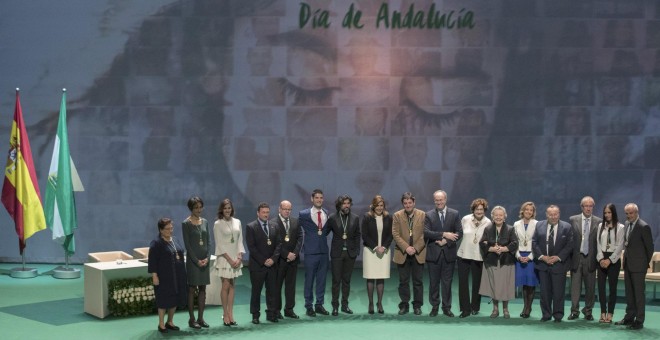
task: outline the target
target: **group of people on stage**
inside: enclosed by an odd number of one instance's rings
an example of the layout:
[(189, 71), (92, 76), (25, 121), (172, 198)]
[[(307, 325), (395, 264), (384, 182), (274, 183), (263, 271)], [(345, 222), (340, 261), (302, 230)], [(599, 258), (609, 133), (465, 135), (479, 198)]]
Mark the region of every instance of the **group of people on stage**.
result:
[[(541, 321), (562, 321), (564, 314), (564, 292), (568, 271), (571, 277), (571, 309), (568, 320), (579, 319), (581, 311), (587, 321), (593, 320), (596, 280), (601, 311), (599, 323), (612, 323), (616, 301), (619, 271), (623, 268), (627, 306), (623, 318), (615, 323), (633, 329), (642, 329), (645, 317), (645, 275), (653, 253), (651, 229), (640, 217), (637, 205), (631, 202), (624, 207), (625, 221), (620, 221), (614, 204), (606, 204), (601, 218), (593, 215), (594, 199), (586, 195), (580, 202), (582, 213), (570, 217), (568, 223), (560, 219), (560, 209), (555, 205), (547, 206), (545, 220), (536, 220), (536, 206), (532, 201), (521, 204), (518, 220), (512, 225), (507, 224), (507, 210), (501, 206), (490, 207), (485, 199), (477, 198), (470, 204), (471, 213), (461, 218), (457, 210), (447, 207), (447, 193), (439, 189), (433, 195), (435, 208), (426, 212), (415, 208), (415, 196), (408, 191), (401, 196), (402, 209), (390, 215), (383, 197), (377, 195), (361, 219), (351, 210), (353, 202), (349, 195), (340, 195), (335, 202), (335, 213), (325, 210), (323, 192), (317, 188), (311, 195), (312, 206), (293, 217), (291, 203), (285, 199), (279, 204), (277, 217), (272, 218), (268, 203), (260, 203), (257, 208), (257, 219), (247, 224), (245, 230), (245, 244), (249, 252), (248, 264), (251, 286), (250, 312), (253, 324), (260, 324), (261, 293), (265, 285), (267, 321), (276, 322), (285, 317), (299, 319), (294, 311), (296, 279), (301, 251), (304, 255), (304, 304), (307, 316), (353, 314), (349, 301), (352, 271), (362, 246), (363, 276), (366, 280), (369, 314), (384, 313), (383, 304), (384, 281), (390, 277), (390, 261), (395, 262), (399, 276), (399, 316), (409, 313), (411, 303), (414, 315), (422, 315), (424, 285), (422, 281), (424, 266), (428, 267), (430, 316), (445, 315), (453, 318), (451, 290), (455, 267), (458, 271), (460, 319), (479, 314), (482, 296), (491, 297), (493, 306), (490, 317), (510, 318), (509, 301), (515, 298), (515, 287), (522, 288), (523, 306), (520, 317), (529, 319), (537, 285), (540, 289)], [(232, 202), (227, 198), (220, 203), (213, 229), (215, 249), (210, 249), (208, 221), (201, 216), (204, 204), (201, 198), (192, 196), (187, 203), (191, 213), (182, 224), (183, 246), (172, 237), (172, 220), (165, 218), (158, 221), (159, 237), (150, 243), (149, 272), (153, 275), (159, 319), (158, 331), (180, 330), (172, 321), (176, 306), (188, 305), (190, 328), (210, 327), (204, 319), (206, 288), (213, 274), (220, 278), (224, 326), (237, 326), (233, 312), (236, 278), (242, 274), (244, 247), (241, 221), (235, 218)], [(329, 265), (332, 277), (331, 313), (325, 309), (325, 284)], [(585, 307), (580, 310), (580, 296), (583, 284), (585, 288)], [(212, 269), (209, 260), (213, 250), (217, 258)], [(195, 295), (198, 312), (195, 318)]]

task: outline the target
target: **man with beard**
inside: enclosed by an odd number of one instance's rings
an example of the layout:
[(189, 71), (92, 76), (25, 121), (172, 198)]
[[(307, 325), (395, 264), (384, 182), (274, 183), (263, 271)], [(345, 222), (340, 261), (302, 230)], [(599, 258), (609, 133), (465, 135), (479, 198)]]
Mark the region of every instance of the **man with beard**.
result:
[(399, 273), (399, 288), (398, 288), (400, 299), (398, 315), (403, 315), (409, 313), (410, 291), (410, 279), (412, 276), (413, 282), (413, 309), (415, 315), (421, 315), (421, 307), (423, 304), (423, 271), (426, 255), (426, 245), (424, 239), (424, 223), (425, 215), (423, 211), (415, 208), (415, 198), (412, 193), (407, 192), (402, 195), (401, 201), (404, 208), (394, 213), (392, 230), (393, 238), (396, 244), (394, 254), (394, 261), (397, 265)]
[(341, 288), (341, 311), (348, 314), (354, 314), (348, 305), (348, 299), (350, 291), (350, 282), (356, 258), (359, 254), (361, 236), (358, 216), (351, 212), (352, 198), (348, 195), (340, 195), (335, 202), (336, 212), (329, 216), (328, 220), (326, 233), (333, 232), (330, 252), (332, 273), (332, 316), (338, 316), (340, 288)]

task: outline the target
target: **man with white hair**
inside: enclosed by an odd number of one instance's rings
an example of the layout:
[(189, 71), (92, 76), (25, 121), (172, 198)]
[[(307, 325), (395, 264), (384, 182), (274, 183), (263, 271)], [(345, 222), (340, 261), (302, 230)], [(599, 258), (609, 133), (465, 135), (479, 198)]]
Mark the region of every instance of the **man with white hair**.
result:
[(649, 225), (639, 217), (639, 209), (635, 203), (628, 203), (624, 209), (626, 215), (626, 219), (624, 233), (625, 256), (623, 262), (626, 302), (627, 303), (625, 316), (622, 320), (615, 323), (617, 325), (625, 325), (630, 329), (637, 330), (642, 329), (645, 318), (645, 277), (654, 250), (651, 229)]

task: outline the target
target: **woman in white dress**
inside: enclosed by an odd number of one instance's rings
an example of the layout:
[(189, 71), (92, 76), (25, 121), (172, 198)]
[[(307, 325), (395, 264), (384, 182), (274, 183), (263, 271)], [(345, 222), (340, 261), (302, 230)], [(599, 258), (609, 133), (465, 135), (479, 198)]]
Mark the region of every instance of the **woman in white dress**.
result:
[(389, 249), (393, 240), (392, 231), (392, 218), (386, 210), (385, 201), (380, 195), (376, 195), (373, 199), (368, 212), (364, 214), (362, 219), (361, 230), (364, 248), (363, 255), (363, 276), (367, 282), (367, 288), (369, 303), (368, 310), (369, 314), (374, 314), (373, 296), (374, 286), (377, 288), (377, 303), (378, 313), (383, 314), (382, 300), (384, 289), (384, 279), (390, 278), (390, 253)]
[[(477, 315), (480, 309), (481, 297), (479, 293), (483, 266), (483, 261), (479, 243), (483, 235), (484, 229), (491, 224), (491, 220), (484, 215), (488, 210), (488, 202), (482, 198), (476, 198), (471, 204), (471, 209), (472, 213), (463, 217), (461, 222), (463, 230), (463, 235), (459, 242), (457, 253), (458, 258), (459, 302), (461, 313), (459, 317), (464, 318), (470, 315)], [(470, 294), (469, 276), (471, 272), (472, 278), (472, 294)]]
[(216, 256), (215, 269), (214, 273), (221, 278), (222, 285), (221, 290), (221, 301), (223, 309), (223, 322), (225, 326), (237, 325), (234, 318), (233, 311), (235, 292), (235, 278), (242, 275), (242, 257), (245, 252), (242, 235), (242, 228), (240, 220), (234, 218), (234, 208), (232, 202), (228, 199), (224, 199), (219, 206), (216, 220), (214, 226), (215, 252)]
[[(598, 290), (599, 300), (601, 307), (601, 316), (599, 322), (604, 323), (611, 323), (617, 299), (617, 289), (619, 272), (621, 268), (621, 257), (624, 246), (624, 225), (618, 222), (618, 218), (616, 208), (614, 204), (610, 203), (604, 207), (603, 216), (603, 222), (599, 224), (597, 231), (597, 248), (596, 259), (598, 262)], [(606, 290), (606, 281), (609, 285), (609, 299)]]
[(538, 284), (538, 278), (534, 269), (534, 265), (532, 251), (532, 239), (537, 221), (535, 218), (536, 214), (536, 208), (533, 202), (526, 202), (521, 205), (519, 216), (520, 219), (514, 223), (514, 228), (519, 242), (516, 254), (516, 287), (522, 287), (523, 301), (523, 309), (520, 315), (523, 318), (529, 318), (535, 293), (535, 289)]

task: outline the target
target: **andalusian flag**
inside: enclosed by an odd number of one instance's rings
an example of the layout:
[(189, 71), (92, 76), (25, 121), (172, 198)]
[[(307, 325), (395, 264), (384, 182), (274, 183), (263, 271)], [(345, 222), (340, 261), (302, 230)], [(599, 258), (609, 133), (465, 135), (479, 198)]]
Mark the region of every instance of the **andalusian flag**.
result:
[(24, 124), (19, 97), (19, 92), (17, 88), (15, 109), (10, 138), (10, 147), (5, 170), (5, 176), (2, 191), (2, 202), (15, 222), (15, 230), (18, 235), (20, 253), (23, 254), (26, 240), (35, 233), (46, 228), (46, 223), (36, 174), (34, 166), (27, 132)]
[(72, 173), (75, 169), (70, 157), (66, 119), (66, 92), (63, 92), (59, 117), (57, 133), (49, 171), (46, 193), (45, 208), (47, 224), (52, 231), (54, 240), (62, 245), (67, 255), (72, 255), (75, 251), (74, 232), (77, 227), (77, 222)]

